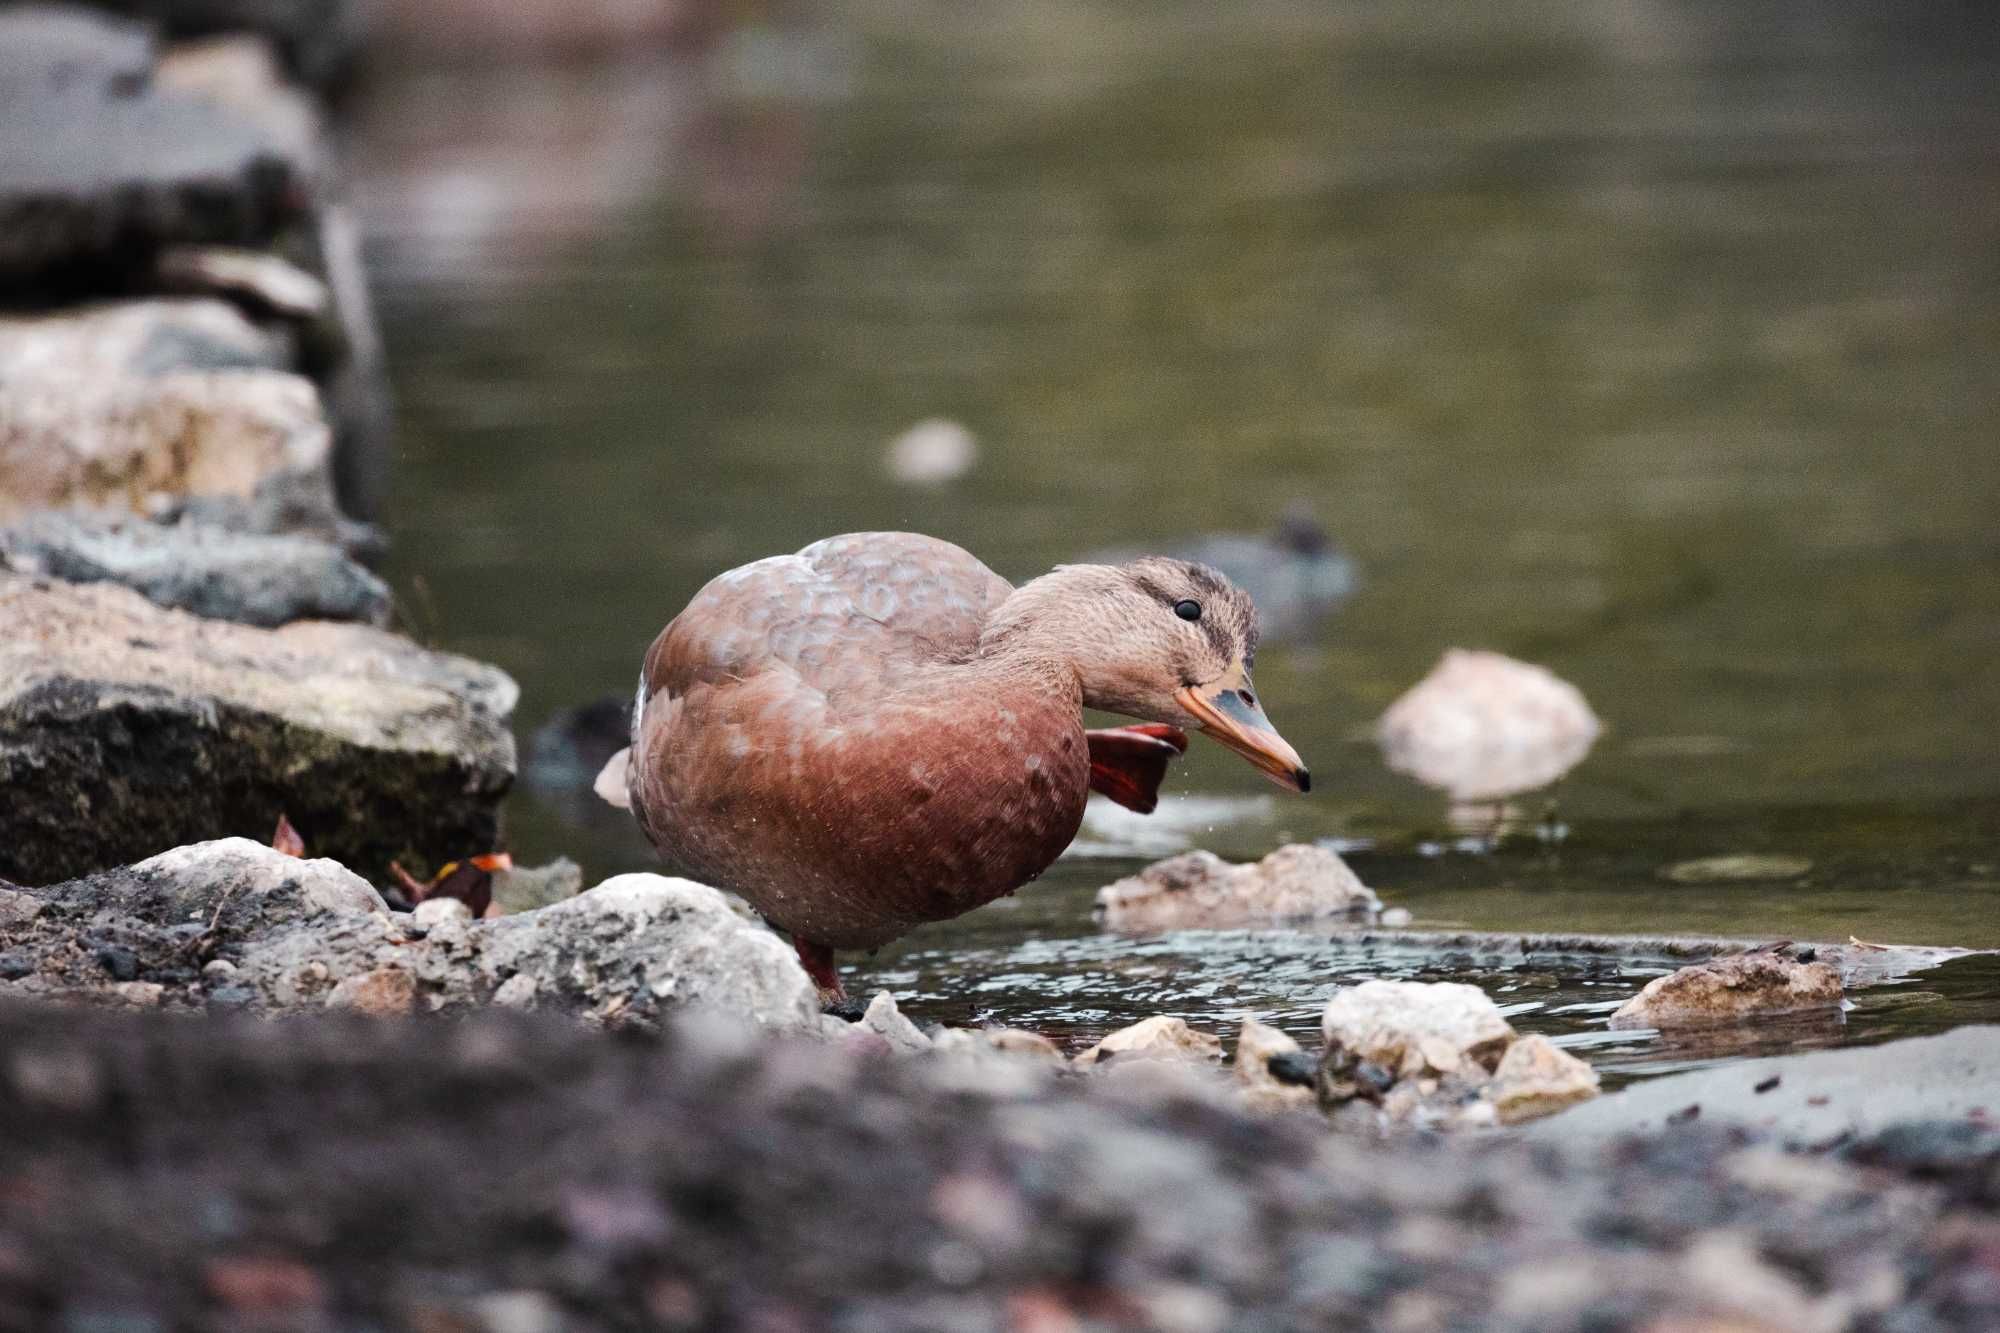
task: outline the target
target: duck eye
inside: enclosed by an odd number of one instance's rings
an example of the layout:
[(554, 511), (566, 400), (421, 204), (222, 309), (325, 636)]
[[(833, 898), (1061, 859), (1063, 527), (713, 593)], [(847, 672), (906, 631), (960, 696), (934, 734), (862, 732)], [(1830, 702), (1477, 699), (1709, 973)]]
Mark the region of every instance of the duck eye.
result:
[(1197, 601), (1184, 599), (1175, 604), (1173, 610), (1178, 617), (1189, 622), (1198, 620), (1203, 612), (1201, 606)]

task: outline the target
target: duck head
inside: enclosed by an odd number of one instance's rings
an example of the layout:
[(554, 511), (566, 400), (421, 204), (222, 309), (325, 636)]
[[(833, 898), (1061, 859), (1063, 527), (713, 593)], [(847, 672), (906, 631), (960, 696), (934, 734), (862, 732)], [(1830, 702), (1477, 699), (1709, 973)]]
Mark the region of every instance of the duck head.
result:
[(982, 639), (982, 652), (1029, 643), (1075, 670), (1086, 706), (1144, 720), (1197, 730), (1239, 754), (1278, 785), (1302, 793), (1310, 788), (1310, 775), (1299, 755), (1276, 731), (1262, 709), (1250, 675), (1258, 639), (1257, 613), (1247, 594), (1208, 566), (1164, 557), (1148, 557), (1123, 565), (1065, 565), (1021, 587), (996, 610)]

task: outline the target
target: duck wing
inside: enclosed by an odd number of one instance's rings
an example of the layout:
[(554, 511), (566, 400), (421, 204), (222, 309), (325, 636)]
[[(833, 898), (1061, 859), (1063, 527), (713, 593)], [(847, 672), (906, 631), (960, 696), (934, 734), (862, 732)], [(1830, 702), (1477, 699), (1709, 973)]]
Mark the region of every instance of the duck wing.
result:
[(969, 656), (990, 613), (1013, 588), (963, 548), (916, 533), (851, 533), (817, 542), (792, 555), (766, 558), (731, 570), (710, 581), (658, 637), (645, 659), (642, 700), (663, 690), (678, 698), (700, 685), (726, 685), (772, 670), (793, 672), (802, 684), (828, 697), (862, 685), (878, 690), (904, 667)]

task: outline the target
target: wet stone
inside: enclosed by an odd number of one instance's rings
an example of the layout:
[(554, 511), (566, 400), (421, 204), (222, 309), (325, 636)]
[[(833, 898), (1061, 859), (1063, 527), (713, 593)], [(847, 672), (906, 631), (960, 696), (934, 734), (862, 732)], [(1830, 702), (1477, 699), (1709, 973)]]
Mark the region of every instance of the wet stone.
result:
[(1773, 949), (1722, 957), (1686, 967), (1652, 981), (1610, 1017), (1609, 1025), (1614, 1028), (1684, 1029), (1730, 1025), (1766, 1018), (1837, 1012), (1845, 994), (1839, 970), (1824, 961), (1803, 961)]
[(1094, 910), (1097, 921), (1107, 929), (1132, 932), (1230, 928), (1256, 923), (1335, 919), (1369, 922), (1381, 911), (1381, 901), (1334, 851), (1309, 843), (1281, 847), (1256, 863), (1233, 865), (1206, 851), (1192, 851), (1163, 860), (1099, 890)]

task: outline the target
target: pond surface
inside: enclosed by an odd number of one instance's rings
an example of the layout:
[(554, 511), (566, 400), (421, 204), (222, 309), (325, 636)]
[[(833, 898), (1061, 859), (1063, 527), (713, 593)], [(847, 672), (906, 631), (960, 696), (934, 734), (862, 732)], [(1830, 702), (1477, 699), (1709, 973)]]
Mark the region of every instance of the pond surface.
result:
[[(897, 988), (921, 1017), (989, 1015), (1076, 1039), (1145, 1013), (1266, 1013), (1306, 1030), (1331, 987), (1363, 975), (1462, 976), (1617, 1070), (1668, 1068), (1683, 1057), (1647, 1038), (1606, 1041), (1601, 1015), (1660, 968), (1644, 959), (1511, 977), (1470, 960), (1365, 957), (1299, 933), (1120, 940), (1093, 931), (1091, 890), (1181, 844), (1252, 858), (1287, 840), (1339, 838), (1365, 879), (1424, 926), (2000, 945), (2000, 49), (1984, 28), (1901, 30), (1869, 6), (1500, 3), (1442, 20), (1405, 5), (1085, 6), (1051, 0), (945, 9), (836, 5), (817, 28), (745, 27), (614, 65), (387, 70), (354, 106), (347, 142), (396, 378), (402, 437), (380, 480), (394, 582), (420, 638), (501, 664), (523, 684), (520, 735), (593, 696), (626, 694), (649, 638), (716, 571), (841, 530), (908, 527), (958, 541), (1016, 580), (1103, 547), (1162, 547), (1214, 532), (1261, 533), (1302, 503), (1359, 565), (1360, 591), (1320, 627), (1259, 652), (1263, 701), (1319, 779), (1309, 799), (1276, 794), (1234, 758), (1198, 740), (1153, 831), (1107, 816), (1034, 888), (866, 959), (855, 982)], [(1490, 856), (1458, 850), (1440, 799), (1386, 771), (1368, 738), (1374, 717), (1451, 645), (1494, 648), (1545, 663), (1586, 691), (1610, 732), (1559, 792), (1560, 844), (1517, 835)], [(582, 794), (521, 793), (509, 814), (518, 857), (573, 856), (591, 878), (651, 864), (641, 840)], [(1974, 960), (1862, 996), (1842, 1035), (1863, 1040), (1996, 1016), (1994, 970)], [(947, 486), (900, 485), (883, 471), (887, 441), (932, 416), (964, 423), (980, 441), (977, 466)], [(1807, 857), (1805, 876), (1772, 884), (1680, 885), (1659, 874), (1676, 861), (1738, 851)]]

